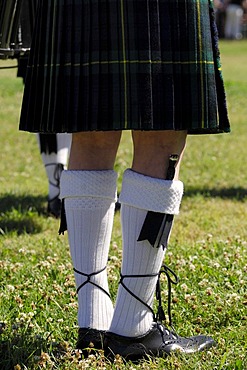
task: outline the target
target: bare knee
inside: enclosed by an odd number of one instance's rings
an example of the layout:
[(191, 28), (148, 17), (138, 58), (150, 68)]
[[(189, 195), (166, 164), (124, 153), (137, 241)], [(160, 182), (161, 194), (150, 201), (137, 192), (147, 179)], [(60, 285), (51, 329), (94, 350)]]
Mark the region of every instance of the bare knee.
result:
[(153, 131), (149, 132), (147, 131), (137, 132), (137, 131), (132, 133), (134, 146), (134, 153), (132, 169), (143, 174), (154, 177), (165, 178), (169, 161), (170, 154), (177, 154), (179, 158), (175, 177), (178, 178), (179, 168), (184, 150), (185, 148), (187, 132), (185, 131)]
[(117, 131), (101, 132), (95, 131), (93, 132), (84, 132), (76, 133), (72, 135), (72, 141), (70, 158), (69, 163), (69, 169), (72, 170), (78, 169), (91, 170), (96, 170), (111, 169), (113, 168), (117, 151), (121, 137), (121, 132)]

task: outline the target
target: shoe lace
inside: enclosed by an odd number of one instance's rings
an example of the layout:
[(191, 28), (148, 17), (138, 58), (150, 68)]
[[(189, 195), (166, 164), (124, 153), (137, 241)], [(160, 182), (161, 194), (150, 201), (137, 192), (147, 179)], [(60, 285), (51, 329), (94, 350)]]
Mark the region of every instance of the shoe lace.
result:
[(106, 269), (106, 266), (100, 270), (97, 271), (89, 274), (84, 273), (74, 268), (73, 271), (80, 275), (87, 277), (87, 280), (80, 285), (79, 286), (76, 291), (77, 293), (78, 294), (82, 287), (89, 283), (92, 285), (93, 285), (98, 288), (102, 291), (110, 298), (111, 298), (110, 294), (104, 289), (99, 285), (92, 281), (91, 280), (92, 277), (102, 272)]
[[(167, 278), (168, 296), (168, 303), (167, 307), (168, 319), (169, 326), (173, 329), (172, 317), (171, 312), (171, 304), (172, 284), (177, 285), (179, 280), (177, 275), (169, 267), (164, 264), (161, 268), (159, 272), (154, 274), (136, 275), (126, 275), (120, 274), (120, 283), (126, 290), (132, 296), (140, 302), (152, 312), (154, 322), (161, 322), (166, 320), (166, 316), (162, 304), (161, 287), (160, 278), (164, 272)], [(150, 277), (158, 276), (156, 287), (156, 292), (155, 296), (158, 302), (158, 308), (156, 314), (153, 309), (147, 303), (142, 300), (128, 288), (125, 284), (123, 280), (126, 278), (137, 278)]]
[(55, 181), (54, 182), (50, 180), (49, 179), (49, 183), (55, 187), (59, 188), (60, 184), (60, 180), (61, 174), (64, 168), (64, 165), (61, 163), (48, 163), (50, 164), (46, 164), (45, 167), (54, 166), (55, 166), (54, 171), (53, 177)]

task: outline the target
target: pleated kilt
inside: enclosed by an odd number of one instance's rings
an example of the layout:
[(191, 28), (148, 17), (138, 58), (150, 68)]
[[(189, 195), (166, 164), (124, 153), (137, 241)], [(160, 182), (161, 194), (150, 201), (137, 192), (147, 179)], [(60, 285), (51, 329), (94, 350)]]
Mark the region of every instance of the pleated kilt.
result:
[[(23, 48), (29, 49), (31, 44), (32, 37), (34, 29), (35, 18), (38, 0), (22, 0), (21, 3), (19, 22), (19, 27), (18, 32), (21, 44)], [(24, 82), (25, 80), (28, 62), (28, 53), (23, 54), (19, 55), (17, 59), (18, 64), (17, 77), (22, 77)]]
[(20, 122), (20, 130), (49, 133), (100, 130), (187, 130), (191, 134), (217, 133), (230, 131), (226, 105), (225, 94), (220, 65), (217, 34), (211, 0), (40, 0), (38, 4), (37, 17), (27, 72)]

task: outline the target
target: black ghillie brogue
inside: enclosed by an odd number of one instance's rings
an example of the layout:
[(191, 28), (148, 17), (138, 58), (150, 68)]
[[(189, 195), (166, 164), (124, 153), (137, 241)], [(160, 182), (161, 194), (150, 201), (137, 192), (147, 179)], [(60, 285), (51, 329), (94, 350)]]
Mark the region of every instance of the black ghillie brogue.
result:
[(76, 349), (78, 349), (82, 351), (84, 358), (89, 357), (87, 356), (95, 350), (103, 350), (104, 346), (104, 336), (105, 332), (100, 330), (89, 328), (79, 328), (78, 333), (78, 339), (76, 345)]
[(154, 322), (150, 330), (144, 335), (137, 337), (126, 337), (109, 332), (105, 333), (105, 355), (110, 358), (118, 354), (127, 360), (136, 361), (149, 356), (156, 357), (164, 357), (176, 351), (189, 354), (199, 352), (210, 348), (215, 345), (214, 339), (208, 336), (201, 335), (190, 337), (184, 337), (178, 336), (175, 332), (171, 331), (161, 324), (156, 322)]
[(106, 332), (104, 341), (105, 355), (111, 359), (116, 355), (120, 355), (127, 360), (136, 361), (149, 356), (158, 357), (164, 357), (177, 351), (188, 354), (199, 352), (206, 350), (217, 344), (215, 342), (210, 336), (200, 335), (189, 337), (182, 337), (176, 334), (175, 330), (170, 330), (160, 322), (166, 318), (162, 307), (161, 300), (160, 277), (161, 273), (165, 273), (168, 280), (168, 307), (169, 327), (173, 328), (171, 317), (171, 284), (178, 284), (178, 279), (174, 272), (166, 266), (164, 264), (158, 275), (158, 279), (156, 289), (156, 297), (159, 303), (157, 315), (145, 302), (143, 302), (127, 288), (123, 282), (124, 278), (134, 277), (132, 275), (122, 276), (120, 282), (129, 293), (145, 305), (152, 312), (154, 321), (149, 331), (143, 335), (136, 337), (126, 337), (110, 332)]
[[(87, 356), (95, 350), (104, 350), (104, 337), (105, 331), (92, 328), (79, 328), (78, 333), (78, 339), (76, 344), (76, 348), (82, 351), (84, 358), (89, 357)], [(107, 291), (97, 284), (92, 281), (91, 278), (96, 275), (100, 273), (106, 269), (106, 265), (105, 267), (95, 272), (88, 274), (81, 272), (74, 268), (74, 271), (78, 274), (86, 277), (87, 278), (77, 289), (77, 294), (86, 284), (90, 284), (96, 287), (102, 291), (108, 296), (110, 297), (110, 295)]]

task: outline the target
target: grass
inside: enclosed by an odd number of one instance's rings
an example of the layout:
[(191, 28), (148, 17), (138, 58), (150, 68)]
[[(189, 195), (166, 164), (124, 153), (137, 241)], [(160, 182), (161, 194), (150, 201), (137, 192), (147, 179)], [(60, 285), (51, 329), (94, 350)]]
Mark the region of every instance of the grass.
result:
[[(114, 369), (247, 370), (247, 256), (247, 173), (246, 169), (247, 65), (246, 60), (247, 44), (246, 40), (239, 42), (221, 42), (221, 52), (232, 130), (231, 134), (189, 137), (180, 177), (185, 184), (185, 193), (180, 214), (176, 219), (165, 263), (175, 270), (180, 278), (180, 283), (173, 291), (173, 318), (177, 331), (182, 335), (205, 333), (212, 335), (219, 344), (210, 351), (191, 356), (177, 355), (164, 359), (156, 359), (135, 364), (125, 363), (119, 356), (111, 365), (100, 352), (86, 360), (79, 361), (77, 356), (70, 355), (76, 340), (77, 330), (76, 318), (77, 304), (72, 268), (70, 260), (67, 235), (59, 237), (57, 233), (59, 221), (48, 216), (46, 210), (47, 182), (39, 154), (35, 135), (18, 131), (18, 124), (23, 86), (14, 69), (0, 70), (0, 143), (1, 151), (0, 174), (0, 368), (4, 370), (37, 369)], [(109, 262), (109, 276), (111, 293), (115, 300), (121, 257), (121, 239), (119, 217), (116, 213)], [(116, 164), (121, 177), (124, 169), (130, 165), (132, 150), (127, 132), (123, 137)], [(166, 284), (163, 280), (164, 306), (166, 301)], [(0, 66), (13, 65), (15, 61), (1, 62)]]

